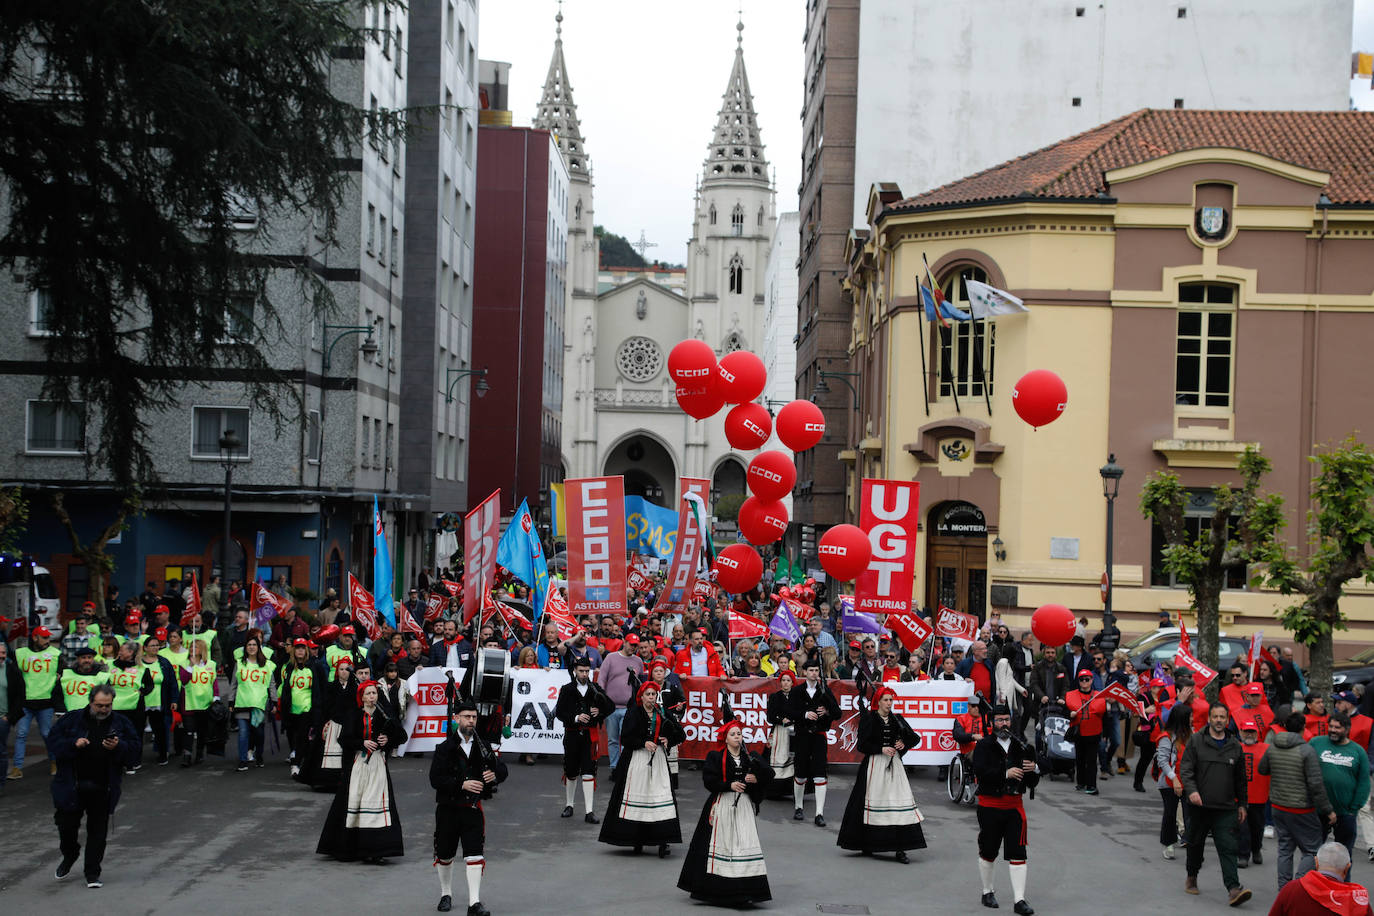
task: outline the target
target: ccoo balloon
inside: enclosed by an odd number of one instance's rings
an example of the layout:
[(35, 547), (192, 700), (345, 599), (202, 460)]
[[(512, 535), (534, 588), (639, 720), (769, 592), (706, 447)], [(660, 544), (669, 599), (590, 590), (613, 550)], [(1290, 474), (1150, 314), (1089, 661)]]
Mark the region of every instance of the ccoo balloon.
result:
[(1031, 618), (1031, 629), (1034, 636), (1044, 645), (1058, 647), (1069, 643), (1076, 631), (1076, 621), (1073, 611), (1061, 604), (1047, 604), (1036, 609)]
[(821, 409), (811, 401), (798, 399), (790, 402), (781, 408), (777, 416), (776, 427), (779, 439), (790, 449), (796, 452), (804, 451), (813, 447), (821, 440), (825, 431), (825, 421)]
[(698, 420), (705, 419), (717, 413), (724, 405), (724, 401), (719, 392), (715, 377), (708, 377), (688, 385), (679, 385), (674, 392), (680, 407), (684, 412)]
[(755, 549), (745, 544), (733, 544), (723, 549), (717, 557), (712, 568), (716, 575), (716, 582), (729, 593), (741, 594), (749, 591), (757, 585), (761, 579), (763, 570), (762, 558)]
[(830, 577), (843, 581), (852, 580), (867, 568), (871, 559), (872, 549), (868, 535), (856, 525), (843, 524), (830, 527), (821, 538), (817, 550), (820, 563)]
[(1067, 401), (1067, 388), (1061, 377), (1049, 370), (1039, 369), (1027, 373), (1018, 380), (1012, 391), (1013, 406), (1020, 417), (1030, 425), (1037, 428), (1046, 425), (1059, 417), (1064, 411)]
[(781, 499), (790, 493), (796, 482), (796, 469), (791, 459), (783, 452), (776, 450), (767, 450), (759, 453), (750, 463), (746, 472), (746, 482), (752, 494), (765, 502), (774, 502)]
[(758, 403), (741, 403), (729, 411), (724, 421), (724, 433), (732, 448), (742, 451), (751, 451), (759, 449), (767, 442), (773, 427), (772, 419), (766, 408)]
[(679, 342), (670, 352), (668, 360), (669, 375), (680, 386), (691, 386), (714, 378), (718, 366), (712, 348), (703, 341), (693, 338)]
[(744, 501), (739, 510), (738, 517), (739, 529), (749, 543), (760, 547), (778, 541), (785, 532), (789, 519), (786, 507), (780, 502), (763, 502), (753, 495)]
[(739, 350), (728, 353), (720, 359), (717, 369), (717, 376), (721, 384), (721, 389), (727, 403), (740, 404), (749, 402), (760, 396), (765, 388), (767, 379), (766, 367), (757, 355), (749, 351)]

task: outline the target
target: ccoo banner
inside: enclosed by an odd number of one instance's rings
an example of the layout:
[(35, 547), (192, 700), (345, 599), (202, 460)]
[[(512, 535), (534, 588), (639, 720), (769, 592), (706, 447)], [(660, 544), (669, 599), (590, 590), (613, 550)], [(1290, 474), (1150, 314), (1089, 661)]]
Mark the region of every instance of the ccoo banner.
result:
[(408, 739), (399, 749), (401, 754), (433, 751), (446, 738), (448, 721), (446, 689), (448, 673), (452, 673), (456, 684), (462, 684), (465, 668), (425, 667), (416, 671), (406, 682), (406, 690), (411, 699), (406, 711), (405, 723)]
[(575, 615), (591, 613), (627, 614), (626, 557), (623, 480), (620, 476), (572, 479), (565, 481), (568, 571), (568, 603), (570, 612)]
[(910, 611), (915, 570), (915, 559), (919, 519), (919, 483), (874, 479), (866, 479), (862, 482), (860, 527), (868, 533), (872, 549), (872, 558), (867, 569), (860, 573), (855, 582), (855, 610), (862, 613), (889, 613)]
[(694, 599), (694, 589), (702, 542), (700, 527), (693, 522), (690, 505), (684, 496), (680, 505), (678, 529), (679, 534), (666, 581), (653, 611), (674, 614), (682, 614), (686, 612)]

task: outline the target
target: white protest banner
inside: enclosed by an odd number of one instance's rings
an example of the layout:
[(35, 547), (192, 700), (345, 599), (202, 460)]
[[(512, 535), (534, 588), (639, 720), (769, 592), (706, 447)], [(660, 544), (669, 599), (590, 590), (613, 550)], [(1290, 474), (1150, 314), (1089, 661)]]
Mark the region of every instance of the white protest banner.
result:
[(570, 680), (570, 673), (565, 669), (516, 668), (512, 670), (512, 684), (510, 718), (511, 736), (502, 741), (502, 752), (549, 754), (562, 754), (563, 724), (555, 718), (554, 712), (560, 690)]
[(446, 738), (448, 721), (446, 689), (448, 681), (448, 674), (452, 673), (455, 683), (461, 686), (465, 669), (458, 667), (425, 667), (416, 671), (406, 682), (406, 691), (412, 699), (407, 707), (405, 726), (409, 740), (399, 748), (401, 754), (433, 751)]

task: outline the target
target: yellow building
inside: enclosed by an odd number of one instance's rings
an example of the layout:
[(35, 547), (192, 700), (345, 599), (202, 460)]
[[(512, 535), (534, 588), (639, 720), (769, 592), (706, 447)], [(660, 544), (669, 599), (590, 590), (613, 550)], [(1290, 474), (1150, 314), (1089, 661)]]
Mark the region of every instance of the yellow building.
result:
[[(854, 374), (857, 408), (851, 420), (847, 506), (852, 521), (862, 477), (918, 480), (924, 516), (913, 595), (920, 605), (943, 604), (983, 615), (993, 606), (1021, 624), (1043, 602), (1066, 603), (1100, 628), (1107, 511), (1099, 469), (1113, 452), (1125, 472), (1115, 506), (1114, 608), (1124, 635), (1156, 626), (1159, 611), (1187, 609), (1189, 596), (1159, 568), (1160, 537), (1139, 511), (1139, 492), (1149, 473), (1171, 468), (1196, 495), (1188, 516), (1206, 514), (1206, 488), (1237, 480), (1236, 459), (1247, 443), (1259, 443), (1275, 466), (1265, 486), (1286, 496), (1290, 544), (1303, 543), (1313, 446), (1374, 433), (1374, 400), (1368, 395), (1368, 352), (1374, 344), (1374, 113), (1143, 110), (960, 181), (906, 200), (892, 184), (872, 188), (866, 229), (851, 234), (846, 284), (854, 306), (849, 364), (821, 368)], [(965, 279), (981, 280), (1024, 299), (1029, 312), (979, 321), (927, 322), (919, 295), (926, 259), (943, 292), (959, 309), (969, 309)], [(1067, 407), (1058, 420), (1036, 431), (1016, 416), (1010, 396), (1017, 379), (1032, 369), (1051, 369), (1067, 383)], [(1247, 589), (1239, 579), (1222, 600), (1223, 632), (1280, 634), (1274, 611), (1288, 601), (1275, 593)], [(1336, 652), (1374, 641), (1374, 592), (1358, 588), (1342, 605), (1353, 624)]]

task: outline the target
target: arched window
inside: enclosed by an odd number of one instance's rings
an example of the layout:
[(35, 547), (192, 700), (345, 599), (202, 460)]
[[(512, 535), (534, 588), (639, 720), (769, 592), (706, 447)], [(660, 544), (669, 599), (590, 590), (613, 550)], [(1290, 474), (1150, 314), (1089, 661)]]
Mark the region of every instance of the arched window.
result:
[(764, 207), (760, 205), (757, 215), (757, 224), (760, 228), (764, 225), (765, 213)]
[(744, 223), (744, 213), (742, 205), (737, 204), (732, 213), (732, 234), (741, 237)]
[(717, 213), (715, 205), (712, 203), (709, 208), (709, 224), (713, 226), (717, 224)]
[(733, 294), (743, 294), (743, 261), (739, 254), (735, 254), (732, 258), (729, 264), (729, 292)]
[(741, 337), (737, 332), (732, 332), (726, 339), (722, 347), (722, 353), (728, 353), (746, 349), (745, 344)]
[(580, 221), (582, 213), (582, 202), (580, 198), (576, 202), (574, 214), (576, 221)]
[[(988, 396), (992, 396), (995, 355), (995, 323), (988, 321), (951, 321), (948, 326), (939, 327), (937, 337), (938, 347), (939, 397), (947, 398), (954, 394), (958, 396), (983, 397), (985, 385)], [(986, 271), (978, 267), (966, 266), (947, 276), (941, 284), (943, 295), (952, 307), (966, 313), (971, 310), (965, 280), (987, 281)]]

